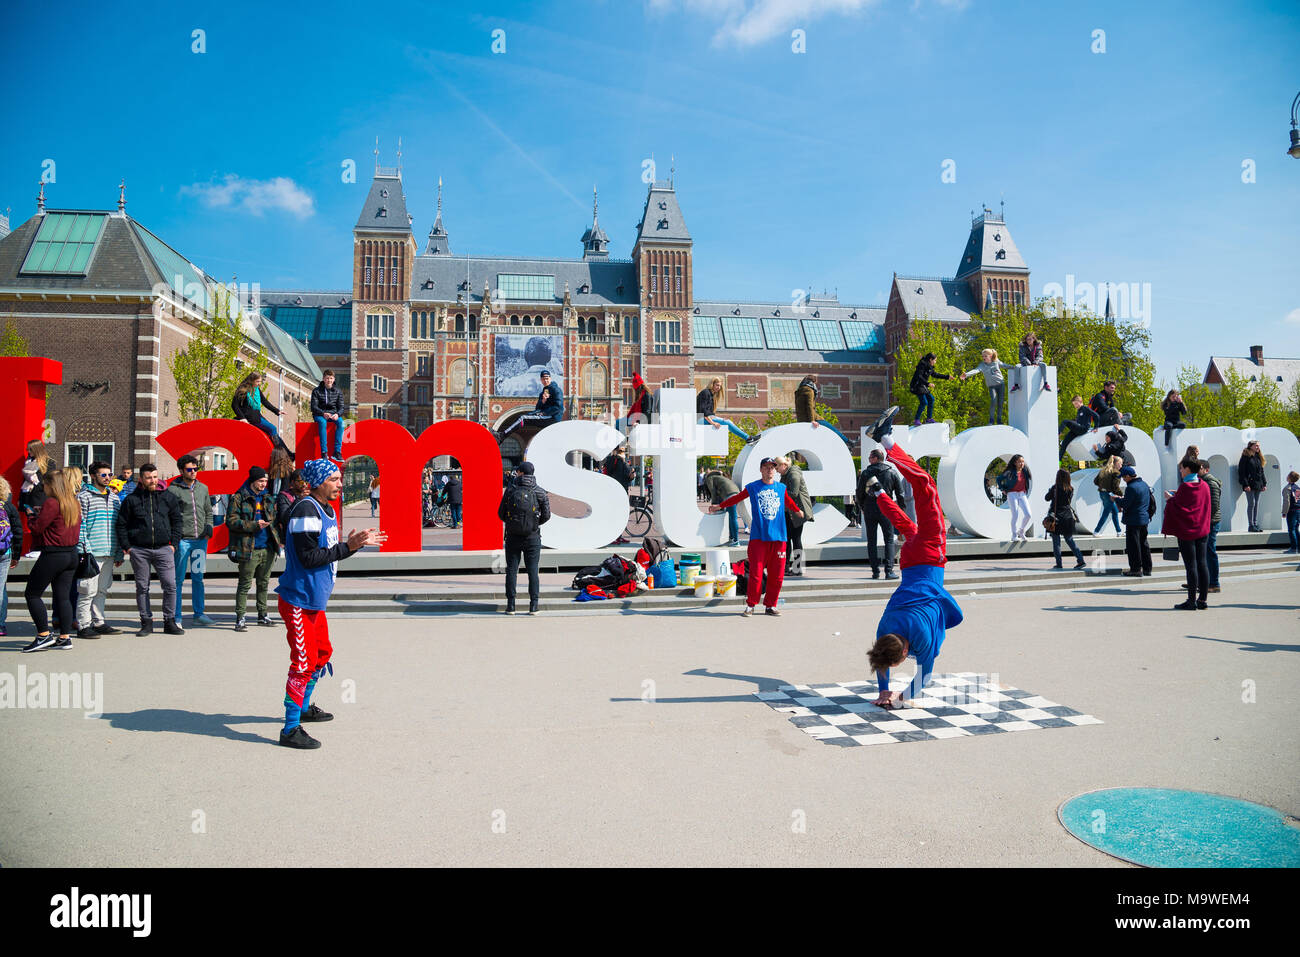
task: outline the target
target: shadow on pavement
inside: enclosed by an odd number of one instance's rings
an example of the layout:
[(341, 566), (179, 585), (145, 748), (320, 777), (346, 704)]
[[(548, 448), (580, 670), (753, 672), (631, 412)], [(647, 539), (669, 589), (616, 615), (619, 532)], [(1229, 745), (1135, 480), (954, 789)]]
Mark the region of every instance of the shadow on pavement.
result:
[(1195, 635), (1188, 635), (1187, 637), (1199, 640), (1230, 644), (1238, 646), (1238, 650), (1252, 652), (1266, 652), (1283, 651), (1300, 652), (1300, 644), (1289, 645), (1247, 641), (1241, 639), (1217, 638)]
[(248, 743), (261, 743), (278, 745), (278, 735), (273, 739), (252, 733), (235, 731), (230, 725), (236, 724), (263, 723), (282, 725), (282, 718), (262, 716), (238, 716), (226, 714), (209, 714), (173, 709), (148, 709), (135, 712), (102, 714), (102, 719), (110, 721), (112, 728), (134, 731), (185, 733), (225, 738)]
[[(745, 681), (755, 684), (754, 692), (776, 690), (782, 685), (791, 683), (782, 679), (768, 677), (717, 672), (711, 672), (703, 667), (684, 672), (683, 675), (712, 677), (726, 680)], [(680, 697), (672, 698), (656, 697), (652, 702), (658, 704), (669, 703), (724, 703), (733, 702), (761, 704), (761, 701), (753, 696), (752, 691), (741, 694), (706, 697)], [(611, 702), (619, 703), (630, 702), (642, 702), (645, 698), (609, 698)]]

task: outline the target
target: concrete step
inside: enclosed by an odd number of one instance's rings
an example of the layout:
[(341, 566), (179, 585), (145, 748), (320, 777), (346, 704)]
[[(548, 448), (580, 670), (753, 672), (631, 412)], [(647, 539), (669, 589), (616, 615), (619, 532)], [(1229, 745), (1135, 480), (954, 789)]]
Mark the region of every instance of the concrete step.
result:
[[(1124, 561), (1112, 555), (1103, 571), (1095, 566), (1084, 572), (1031, 569), (963, 572), (950, 564), (945, 586), (957, 597), (1048, 590), (1087, 590), (1091, 588), (1145, 584), (1172, 590), (1185, 580), (1182, 565), (1157, 561), (1152, 577), (1140, 583), (1123, 577)], [(415, 590), (392, 593), (337, 590), (330, 602), (330, 615), (353, 618), (496, 613), (504, 609), (504, 587), (459, 591)], [(544, 588), (539, 607), (545, 611), (574, 611), (577, 606), (593, 612), (669, 610), (712, 607), (729, 603), (739, 605), (740, 597), (697, 599), (692, 588), (661, 589), (627, 598), (575, 603), (573, 590)], [(854, 603), (887, 601), (896, 586), (894, 581), (848, 578), (786, 579), (781, 598), (790, 604), (834, 602)], [(1296, 558), (1281, 555), (1221, 556), (1220, 579), (1292, 574), (1300, 569)], [(210, 583), (206, 591), (206, 611), (212, 615), (234, 617), (234, 594), (227, 582)], [(134, 593), (128, 583), (118, 581), (105, 606), (111, 618), (133, 618), (136, 614)], [(161, 608), (161, 591), (156, 586), (151, 593), (156, 615)], [(10, 601), (22, 602), (21, 591), (10, 587)], [(526, 583), (521, 580), (525, 592), (519, 604), (526, 604)]]

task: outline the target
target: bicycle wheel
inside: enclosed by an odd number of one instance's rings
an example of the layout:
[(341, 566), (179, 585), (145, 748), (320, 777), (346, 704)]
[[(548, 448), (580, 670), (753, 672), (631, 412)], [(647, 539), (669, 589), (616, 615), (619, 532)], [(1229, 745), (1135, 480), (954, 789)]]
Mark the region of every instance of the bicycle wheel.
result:
[(449, 505), (442, 505), (437, 508), (434, 514), (434, 524), (438, 527), (449, 527), (451, 523), (451, 511)]
[(653, 518), (650, 512), (643, 507), (631, 510), (625, 532), (626, 536), (636, 540), (649, 534), (653, 526)]

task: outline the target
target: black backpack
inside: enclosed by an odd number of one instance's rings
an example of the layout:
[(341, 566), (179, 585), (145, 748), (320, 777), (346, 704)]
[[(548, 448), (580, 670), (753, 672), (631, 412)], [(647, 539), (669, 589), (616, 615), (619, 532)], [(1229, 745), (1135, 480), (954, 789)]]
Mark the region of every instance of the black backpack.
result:
[(505, 527), (506, 533), (517, 536), (526, 536), (537, 532), (539, 528), (537, 512), (537, 499), (535, 487), (530, 485), (513, 485), (507, 493), (507, 501)]

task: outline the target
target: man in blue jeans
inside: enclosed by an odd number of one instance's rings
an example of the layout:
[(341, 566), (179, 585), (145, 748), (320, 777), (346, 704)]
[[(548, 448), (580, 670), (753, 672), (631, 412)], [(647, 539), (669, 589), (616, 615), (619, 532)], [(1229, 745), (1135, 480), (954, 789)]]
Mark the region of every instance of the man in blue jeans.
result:
[[(342, 463), (341, 450), (343, 427), (343, 400), (341, 391), (334, 388), (335, 377), (333, 371), (326, 369), (323, 374), (321, 382), (311, 393), (310, 405), (313, 418), (318, 429), (322, 459), (331, 459)], [(328, 440), (329, 428), (332, 423), (334, 428), (333, 455), (329, 454), (330, 444)]]
[(181, 527), (181, 539), (175, 554), (175, 621), (183, 628), (183, 586), (186, 575), (190, 577), (194, 623), (207, 626), (215, 623), (205, 613), (204, 576), (207, 544), (213, 533), (213, 515), (209, 490), (205, 484), (197, 480), (198, 460), (192, 455), (186, 454), (176, 461), (180, 475), (167, 486), (166, 493), (176, 498), (180, 505)]

